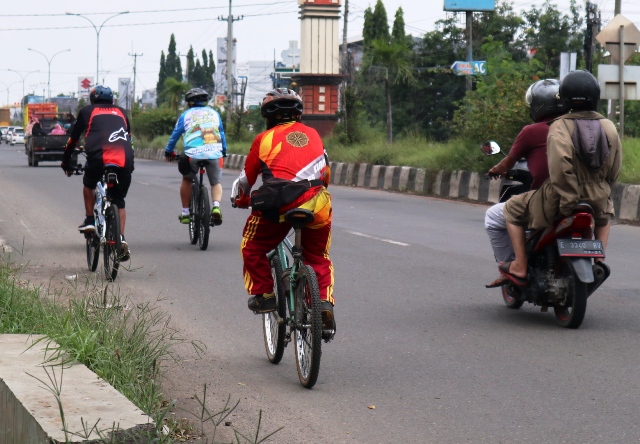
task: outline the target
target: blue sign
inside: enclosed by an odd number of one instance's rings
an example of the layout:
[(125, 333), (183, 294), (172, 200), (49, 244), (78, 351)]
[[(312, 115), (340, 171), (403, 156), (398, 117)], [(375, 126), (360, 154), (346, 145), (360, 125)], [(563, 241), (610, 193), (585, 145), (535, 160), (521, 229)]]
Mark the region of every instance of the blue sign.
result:
[(444, 0), (444, 11), (495, 11), (495, 0)]
[(486, 75), (486, 61), (457, 61), (452, 64), (451, 68), (456, 75)]

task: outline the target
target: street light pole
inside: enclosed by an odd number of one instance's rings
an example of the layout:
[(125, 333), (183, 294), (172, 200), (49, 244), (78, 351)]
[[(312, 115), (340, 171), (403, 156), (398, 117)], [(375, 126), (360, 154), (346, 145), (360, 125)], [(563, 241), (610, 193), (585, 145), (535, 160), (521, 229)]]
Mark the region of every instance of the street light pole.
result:
[(6, 69), (9, 71), (17, 73), (22, 79), (22, 91), (21, 104), (22, 106), (22, 101), (24, 98), (24, 93), (25, 81), (27, 77), (31, 74), (40, 71), (32, 71), (23, 76), (21, 73), (15, 70), (11, 69)]
[(47, 60), (48, 66), (48, 79), (47, 83), (48, 91), (48, 99), (50, 102), (51, 96), (50, 83), (51, 63), (55, 56), (63, 52), (67, 52), (71, 51), (70, 49), (66, 49), (58, 52), (53, 55), (50, 59), (43, 53), (34, 49), (30, 48), (27, 49), (29, 50), (38, 53), (43, 56)]
[(93, 27), (96, 32), (97, 40), (96, 64), (96, 70), (95, 85), (99, 80), (99, 40), (100, 32), (105, 23), (109, 20), (120, 15), (127, 14), (129, 13), (129, 11), (125, 11), (114, 15), (110, 17), (103, 21), (99, 28), (87, 17), (83, 15), (74, 13), (67, 12), (66, 15), (71, 15), (80, 17), (85, 19), (89, 21)]

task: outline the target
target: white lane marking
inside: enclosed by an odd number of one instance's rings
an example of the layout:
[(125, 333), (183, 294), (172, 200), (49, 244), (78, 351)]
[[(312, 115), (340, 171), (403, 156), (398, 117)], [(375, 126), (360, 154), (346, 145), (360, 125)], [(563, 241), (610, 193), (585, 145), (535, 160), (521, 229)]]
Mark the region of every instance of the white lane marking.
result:
[(135, 181), (138, 183), (145, 185), (149, 185), (149, 183), (147, 183), (140, 181)]
[(388, 243), (401, 246), (410, 246), (410, 244), (402, 242), (377, 237), (358, 232), (354, 231), (347, 230), (345, 231), (351, 234), (363, 237)]

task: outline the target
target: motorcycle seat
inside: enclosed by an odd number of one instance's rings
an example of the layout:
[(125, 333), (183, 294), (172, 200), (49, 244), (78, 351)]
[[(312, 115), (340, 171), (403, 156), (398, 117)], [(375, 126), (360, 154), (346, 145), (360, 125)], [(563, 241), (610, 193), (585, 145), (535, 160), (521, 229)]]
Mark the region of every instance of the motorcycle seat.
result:
[(588, 213), (592, 215), (594, 214), (594, 211), (590, 204), (583, 202), (579, 202), (573, 209), (572, 213)]

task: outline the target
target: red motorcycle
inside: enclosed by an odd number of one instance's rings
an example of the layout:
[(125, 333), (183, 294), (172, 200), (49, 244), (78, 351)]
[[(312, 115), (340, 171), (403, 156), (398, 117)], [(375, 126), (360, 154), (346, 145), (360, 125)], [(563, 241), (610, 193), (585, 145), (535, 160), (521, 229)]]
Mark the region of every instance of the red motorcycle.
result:
[[(596, 259), (605, 257), (604, 247), (601, 241), (594, 239), (595, 224), (592, 207), (585, 203), (580, 203), (573, 209), (573, 214), (558, 221), (552, 227), (541, 230), (527, 230), (526, 252), (528, 260), (527, 285), (519, 286), (510, 282), (501, 288), (504, 301), (508, 308), (517, 309), (527, 302), (540, 306), (542, 312), (546, 312), (552, 306), (558, 325), (568, 328), (578, 328), (584, 320), (588, 297), (610, 276), (610, 268), (603, 262), (595, 262)], [(522, 169), (516, 172), (510, 171), (507, 180), (524, 182), (529, 171)], [(494, 141), (493, 152), (484, 152), (490, 155), (500, 152), (498, 145)]]

